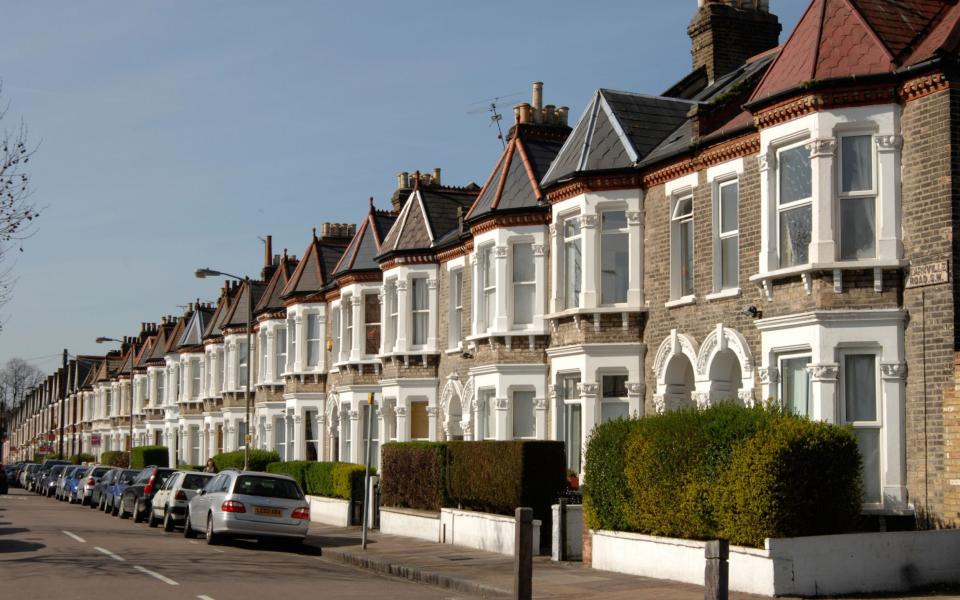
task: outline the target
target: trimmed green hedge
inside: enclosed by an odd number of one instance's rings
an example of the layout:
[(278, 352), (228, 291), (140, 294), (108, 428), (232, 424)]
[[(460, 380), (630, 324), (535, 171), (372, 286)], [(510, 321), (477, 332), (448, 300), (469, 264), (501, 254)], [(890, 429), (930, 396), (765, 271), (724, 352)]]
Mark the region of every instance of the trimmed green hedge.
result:
[[(249, 462), (248, 469), (251, 471), (266, 471), (267, 465), (273, 462), (278, 462), (280, 458), (278, 453), (274, 451), (270, 451), (251, 449), (249, 451)], [(213, 457), (214, 463), (218, 471), (230, 468), (237, 469), (242, 469), (244, 464), (244, 450), (229, 452), (218, 454)]]
[(129, 464), (129, 456), (127, 452), (117, 451), (107, 451), (102, 453), (101, 452), (100, 463), (104, 465), (127, 468)]
[(381, 468), (381, 505), (437, 512), (443, 507), (450, 505), (447, 493), (447, 443), (439, 442), (403, 442), (385, 444), (382, 449)]
[(188, 471), (203, 471), (206, 465), (195, 465), (181, 464), (176, 467), (177, 470)]
[(167, 447), (163, 446), (142, 446), (140, 447), (134, 447), (131, 451), (131, 462), (132, 468), (144, 468), (148, 466), (167, 467), (169, 455)]
[(71, 456), (71, 463), (75, 465), (79, 465), (85, 462), (88, 463), (92, 463), (96, 461), (96, 457), (94, 455), (85, 453), (79, 453)]
[(296, 480), (302, 490), (306, 493), (307, 486), (305, 476), (307, 468), (314, 463), (311, 461), (294, 461), (282, 462), (278, 461), (269, 463), (265, 470), (270, 473), (281, 474), (289, 476)]
[[(267, 472), (286, 475), (296, 480), (305, 494), (335, 498), (353, 501), (361, 501), (363, 497), (363, 485), (365, 474), (365, 466), (351, 463), (302, 461), (289, 461), (287, 462), (274, 462), (267, 465)], [(371, 476), (376, 475), (376, 470), (371, 468)]]
[(860, 460), (855, 439), (848, 429), (822, 423), (814, 423), (773, 408), (744, 408), (725, 402), (704, 410), (683, 410), (644, 418), (612, 421), (596, 427), (586, 451), (584, 505), (589, 528), (631, 531), (652, 535), (697, 539), (727, 538), (734, 544), (762, 546), (764, 538), (841, 532), (856, 527), (860, 506)]

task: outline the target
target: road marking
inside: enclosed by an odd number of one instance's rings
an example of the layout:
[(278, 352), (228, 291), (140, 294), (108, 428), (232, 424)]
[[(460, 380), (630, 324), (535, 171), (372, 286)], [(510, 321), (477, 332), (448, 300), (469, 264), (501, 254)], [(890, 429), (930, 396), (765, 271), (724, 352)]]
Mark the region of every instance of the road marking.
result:
[(215, 551), (220, 553), (224, 553), (226, 551), (219, 549), (214, 549)]
[(198, 542), (193, 540), (189, 540), (189, 544), (190, 543), (195, 545), (199, 543)]
[(104, 548), (100, 547), (93, 547), (98, 551), (118, 561), (124, 562), (125, 560), (124, 558), (119, 556)]
[(199, 595), (196, 597), (200, 600), (215, 600), (209, 596), (205, 595)]
[(173, 586), (179, 585), (177, 582), (160, 574), (150, 570), (138, 565), (133, 567), (134, 569), (149, 575), (163, 582)]
[(78, 542), (82, 543), (86, 543), (86, 540), (75, 534), (69, 531), (63, 530), (61, 532)]

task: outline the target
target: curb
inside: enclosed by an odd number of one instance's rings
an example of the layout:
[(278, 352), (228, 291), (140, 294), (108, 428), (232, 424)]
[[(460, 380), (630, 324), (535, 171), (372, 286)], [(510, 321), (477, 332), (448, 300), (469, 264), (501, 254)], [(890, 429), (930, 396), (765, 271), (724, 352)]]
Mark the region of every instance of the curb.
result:
[(511, 593), (506, 590), (473, 581), (405, 565), (352, 552), (328, 548), (323, 550), (324, 557), (333, 559), (348, 565), (374, 571), (386, 575), (403, 578), (415, 582), (460, 592), (479, 595), (486, 598), (497, 598), (510, 597)]

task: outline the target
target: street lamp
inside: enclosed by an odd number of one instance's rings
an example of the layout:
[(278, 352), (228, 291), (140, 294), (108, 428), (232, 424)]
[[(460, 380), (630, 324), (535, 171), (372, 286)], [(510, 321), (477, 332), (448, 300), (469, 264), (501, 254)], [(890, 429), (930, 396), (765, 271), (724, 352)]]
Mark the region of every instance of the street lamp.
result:
[[(134, 398), (135, 394), (134, 377), (134, 367), (135, 351), (136, 347), (135, 343), (135, 339), (131, 338), (131, 359), (130, 382), (131, 391), (130, 398), (129, 433), (129, 447), (132, 461), (132, 450), (134, 446)], [(120, 339), (100, 336), (95, 339), (96, 343), (112, 342), (116, 342), (122, 345), (124, 341)]]
[(247, 316), (246, 339), (247, 353), (246, 362), (247, 368), (245, 390), (245, 400), (246, 410), (245, 415), (244, 448), (244, 471), (249, 469), (249, 448), (251, 440), (250, 427), (251, 399), (250, 394), (252, 369), (251, 354), (252, 348), (251, 339), (253, 324), (253, 292), (249, 276), (240, 277), (232, 274), (207, 268), (200, 268), (195, 271), (195, 276), (200, 279), (223, 276), (244, 282), (247, 290)]

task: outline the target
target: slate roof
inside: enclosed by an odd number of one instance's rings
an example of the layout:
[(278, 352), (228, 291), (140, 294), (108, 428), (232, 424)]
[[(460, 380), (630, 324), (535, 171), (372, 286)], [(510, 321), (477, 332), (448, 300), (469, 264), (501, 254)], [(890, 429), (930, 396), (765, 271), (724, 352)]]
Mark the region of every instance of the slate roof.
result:
[(203, 334), (204, 340), (222, 335), (222, 325), (233, 298), (236, 294), (239, 287), (231, 281), (227, 281), (222, 289), (213, 313), (209, 320), (208, 325)]
[(282, 291), (281, 296), (284, 300), (297, 296), (303, 296), (317, 293), (332, 281), (332, 273), (344, 251), (346, 246), (336, 241), (336, 243), (318, 238), (315, 231), (310, 243)]
[(378, 260), (398, 252), (430, 250), (439, 246), (442, 241), (449, 233), (459, 231), (459, 216), (465, 213), (475, 201), (480, 191), (480, 187), (473, 183), (461, 188), (430, 185), (416, 187), (407, 198), (400, 213), (383, 242)]
[(369, 211), (360, 224), (356, 233), (333, 270), (333, 277), (338, 277), (352, 272), (373, 270), (380, 271), (380, 267), (374, 258), (381, 252), (382, 243), (398, 218), (394, 212), (376, 210), (371, 197)]
[(688, 113), (695, 102), (687, 99), (651, 96), (605, 89), (596, 91), (591, 102), (541, 181), (543, 187), (586, 171), (609, 171), (629, 168), (642, 159), (687, 120)]
[(960, 8), (957, 3), (938, 0), (813, 0), (750, 100), (754, 102), (790, 90), (811, 81), (889, 73), (931, 58), (941, 51), (952, 53), (958, 48), (958, 25), (960, 21)]
[(78, 358), (78, 382), (80, 382), (79, 388), (86, 389), (91, 389), (97, 380), (97, 374), (105, 357), (96, 356), (80, 355)]
[(286, 308), (281, 295), (290, 277), (295, 270), (299, 262), (296, 257), (290, 257), (284, 252), (271, 277), (258, 303), (254, 308), (254, 313), (257, 314), (268, 311), (280, 310)]
[(213, 317), (215, 310), (207, 305), (203, 305), (199, 303), (188, 319), (177, 341), (177, 349), (181, 348), (202, 346), (204, 333)]
[[(241, 326), (246, 327), (247, 323), (247, 309), (248, 295), (251, 291), (246, 281), (239, 284), (239, 291), (234, 297), (221, 323), (221, 329)], [(253, 305), (256, 306), (266, 288), (265, 282), (254, 280), (250, 280), (250, 288), (252, 288), (252, 297)]]
[(524, 123), (515, 126), (509, 142), (476, 200), (465, 217), (469, 220), (475, 220), (497, 211), (520, 210), (539, 207), (544, 194), (539, 183), (556, 157), (571, 130), (567, 127), (533, 125)]

